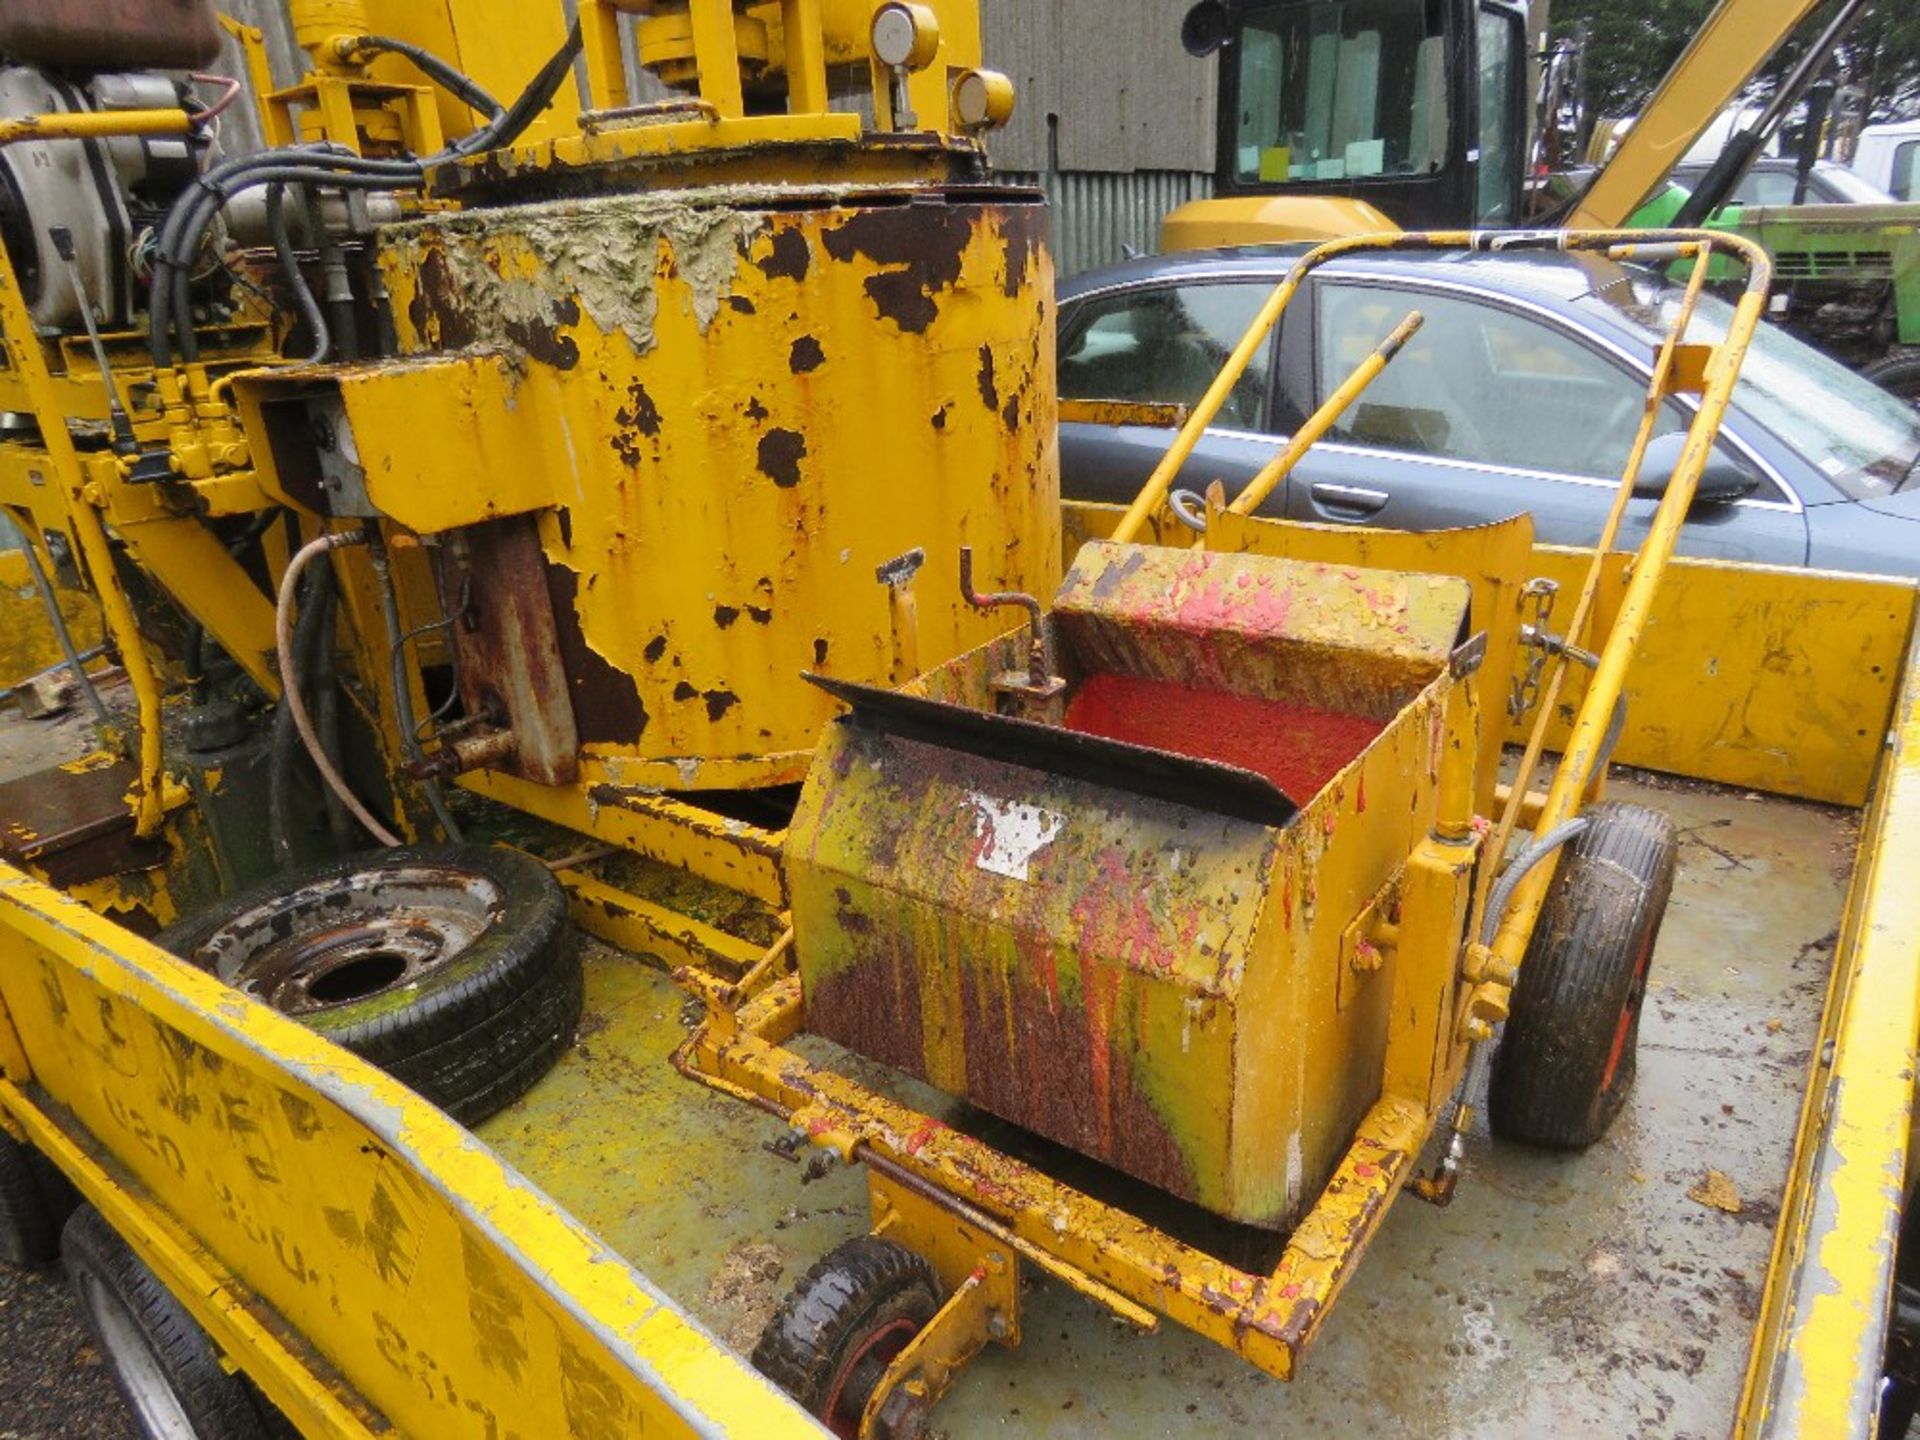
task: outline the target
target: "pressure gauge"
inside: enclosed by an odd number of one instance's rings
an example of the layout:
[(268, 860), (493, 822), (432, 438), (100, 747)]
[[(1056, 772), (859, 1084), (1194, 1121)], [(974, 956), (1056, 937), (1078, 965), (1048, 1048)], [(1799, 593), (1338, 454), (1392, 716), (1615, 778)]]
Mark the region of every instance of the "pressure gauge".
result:
[(922, 70), (932, 62), (939, 49), (940, 36), (937, 16), (927, 6), (907, 3), (887, 3), (875, 12), (871, 33), (874, 55), (888, 69)]
[(955, 122), (958, 128), (972, 132), (995, 129), (1005, 125), (1012, 116), (1015, 103), (1014, 85), (1006, 75), (988, 70), (969, 70), (960, 74), (953, 84), (952, 105)]

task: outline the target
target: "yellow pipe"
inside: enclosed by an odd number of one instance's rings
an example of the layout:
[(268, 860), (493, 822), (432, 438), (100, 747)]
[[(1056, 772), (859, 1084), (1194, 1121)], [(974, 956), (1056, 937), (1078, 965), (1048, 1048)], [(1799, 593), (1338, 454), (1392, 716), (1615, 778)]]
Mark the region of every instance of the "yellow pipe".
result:
[(192, 126), (192, 116), (183, 110), (129, 110), (101, 112), (66, 112), (0, 120), (0, 146), (35, 140), (88, 139), (130, 136), (175, 135), (188, 133)]
[(1412, 310), (1297, 431), (1285, 449), (1257, 474), (1228, 509), (1236, 515), (1251, 515), (1264, 503), (1274, 489), (1284, 481), (1307, 451), (1330, 431), (1340, 418), (1424, 324), (1423, 313)]
[[(1626, 595), (1577, 716), (1534, 832), (1544, 838), (1577, 812), (1659, 588), (1730, 400), (1744, 355), (1761, 320), (1771, 276), (1771, 264), (1763, 248), (1738, 236), (1697, 232), (1603, 233), (1578, 237), (1581, 249), (1609, 243), (1620, 256), (1677, 242), (1701, 244), (1696, 266), (1706, 267), (1716, 246), (1739, 253), (1750, 266), (1747, 287), (1708, 369), (1706, 388), (1674, 475), (1634, 563)], [(1551, 856), (1523, 880), (1493, 942), (1493, 953), (1502, 963), (1520, 965), (1558, 864)]]

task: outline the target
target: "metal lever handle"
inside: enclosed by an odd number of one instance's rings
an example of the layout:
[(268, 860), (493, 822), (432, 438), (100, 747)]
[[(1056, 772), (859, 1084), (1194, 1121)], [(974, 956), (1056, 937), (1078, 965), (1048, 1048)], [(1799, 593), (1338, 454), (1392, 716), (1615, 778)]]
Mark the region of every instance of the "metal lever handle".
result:
[(964, 545), (960, 551), (960, 586), (962, 597), (970, 607), (981, 611), (1018, 605), (1029, 612), (1031, 638), (1029, 670), (1036, 680), (1056, 675), (1053, 636), (1041, 604), (1034, 596), (1021, 592), (976, 592), (973, 581), (972, 549)]

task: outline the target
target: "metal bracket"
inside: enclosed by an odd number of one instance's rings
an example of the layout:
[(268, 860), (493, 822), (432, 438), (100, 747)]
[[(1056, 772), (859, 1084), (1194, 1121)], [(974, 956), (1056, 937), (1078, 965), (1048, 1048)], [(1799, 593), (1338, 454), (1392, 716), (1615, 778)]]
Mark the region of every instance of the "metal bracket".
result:
[(918, 1434), (926, 1416), (969, 1361), (989, 1342), (1015, 1347), (1020, 1340), (1020, 1278), (1017, 1252), (958, 1216), (869, 1169), (874, 1233), (907, 1246), (930, 1262), (949, 1298), (898, 1355), (875, 1387), (863, 1415), (859, 1434), (879, 1440), (896, 1440)]
[(1449, 672), (1454, 681), (1463, 680), (1478, 672), (1484, 663), (1489, 648), (1489, 637), (1487, 631), (1480, 631), (1452, 651), (1449, 657)]

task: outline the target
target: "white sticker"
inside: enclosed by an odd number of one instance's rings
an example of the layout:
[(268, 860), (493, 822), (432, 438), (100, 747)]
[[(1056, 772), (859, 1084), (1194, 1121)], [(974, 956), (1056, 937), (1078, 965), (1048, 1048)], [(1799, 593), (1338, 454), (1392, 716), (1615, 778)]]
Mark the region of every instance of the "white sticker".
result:
[(1027, 881), (1033, 857), (1059, 834), (1066, 822), (1066, 816), (1031, 805), (970, 793), (967, 799), (974, 812), (976, 836), (982, 841), (976, 861), (978, 869), (1023, 882)]

